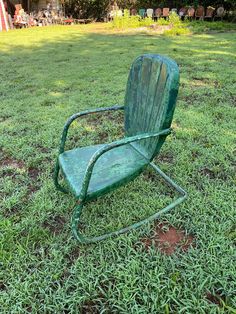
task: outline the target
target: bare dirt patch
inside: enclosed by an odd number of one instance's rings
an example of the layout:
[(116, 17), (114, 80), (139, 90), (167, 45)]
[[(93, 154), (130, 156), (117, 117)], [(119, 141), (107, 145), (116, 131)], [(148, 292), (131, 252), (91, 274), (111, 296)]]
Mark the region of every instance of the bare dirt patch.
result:
[(205, 167), (201, 169), (200, 169), (199, 173), (204, 176), (209, 178), (210, 179), (217, 179), (226, 180), (228, 179), (228, 175), (224, 169), (220, 169), (219, 167), (213, 170), (208, 168), (209, 167)]
[(170, 255), (174, 254), (177, 248), (179, 248), (183, 251), (186, 252), (189, 248), (192, 244), (193, 246), (194, 239), (193, 235), (186, 235), (184, 231), (176, 228), (173, 226), (167, 225), (169, 224), (165, 222), (165, 223), (158, 224), (155, 228), (154, 235), (151, 237), (142, 239), (141, 242), (144, 243), (145, 248), (148, 249), (153, 245), (160, 250), (163, 254)]
[(28, 176), (31, 180), (31, 183), (27, 185), (28, 191), (28, 196), (30, 196), (30, 195), (35, 193), (39, 190), (38, 179), (38, 178), (40, 171), (38, 168), (30, 167), (28, 170)]
[(104, 131), (105, 132), (98, 132), (97, 137), (95, 141), (95, 142), (99, 144), (100, 143), (102, 143), (108, 140), (108, 133)]
[(208, 302), (213, 303), (219, 306), (221, 305), (220, 300), (220, 296), (218, 296), (214, 295), (209, 292), (206, 294), (206, 300), (207, 298)]
[(150, 169), (146, 169), (148, 170), (144, 170), (146, 171), (142, 174), (145, 180), (150, 180), (152, 182), (157, 180), (157, 174), (153, 171), (150, 170)]
[(223, 307), (223, 303), (227, 303), (227, 298), (225, 294), (223, 293), (215, 292), (217, 293), (212, 293), (208, 291), (205, 296), (205, 297), (209, 303), (212, 303), (218, 305), (219, 307)]
[(37, 145), (37, 149), (41, 152), (45, 154), (46, 154), (50, 153), (50, 149), (46, 147), (41, 145)]
[(199, 172), (200, 174), (205, 176), (211, 179), (215, 179), (215, 177), (216, 177), (214, 172), (210, 169), (206, 167), (204, 168), (202, 168)]
[(27, 187), (28, 189), (28, 193), (27, 193), (29, 197), (32, 194), (36, 193), (39, 189), (38, 180), (38, 178), (40, 171), (39, 169), (34, 167), (30, 167), (28, 170), (28, 177), (29, 177), (31, 181), (30, 185), (29, 183)]
[(7, 290), (7, 287), (5, 283), (1, 281), (0, 282), (0, 291), (4, 291)]
[(58, 215), (59, 216), (52, 217), (47, 219), (47, 221), (44, 221), (43, 225), (41, 225), (45, 228), (46, 228), (52, 233), (56, 235), (60, 234), (63, 228), (66, 221), (67, 220), (63, 217)]
[(174, 163), (174, 159), (173, 155), (172, 155), (169, 153), (160, 153), (160, 155), (158, 157), (158, 161), (162, 161), (160, 162), (168, 164), (172, 164)]
[(31, 179), (36, 180), (38, 178), (40, 171), (39, 169), (34, 167), (30, 167), (28, 170), (28, 175)]
[(14, 159), (9, 156), (6, 155), (3, 150), (0, 150), (1, 157), (0, 158), (0, 162), (1, 176), (4, 177), (10, 177), (15, 178), (17, 174), (17, 170), (25, 169), (25, 165), (23, 161), (19, 161)]
[(65, 255), (65, 257), (68, 262), (68, 266), (72, 266), (76, 260), (80, 257), (81, 253), (80, 248), (76, 247), (72, 249), (69, 253)]
[(7, 116), (0, 117), (0, 123), (1, 123), (9, 119), (10, 118), (12, 117), (9, 115), (5, 115)]
[[(27, 202), (29, 196), (37, 191), (38, 191), (39, 187), (37, 183), (40, 170), (36, 168), (30, 167), (28, 170), (24, 162), (19, 160), (14, 159), (11, 157), (6, 155), (4, 151), (0, 150), (1, 156), (0, 161), (0, 165), (1, 177), (4, 178), (10, 177), (9, 178), (14, 181), (15, 185), (22, 186), (20, 187), (26, 186), (27, 190), (25, 198), (25, 199), (22, 201)], [(6, 215), (9, 216), (16, 214), (19, 210), (18, 209), (19, 206), (16, 206), (10, 210), (7, 211)], [(30, 183), (28, 179), (27, 178), (27, 173), (30, 180)]]
[(5, 218), (9, 218), (15, 216), (16, 216), (16, 219), (14, 219), (14, 222), (17, 222), (17, 220), (21, 220), (20, 219), (19, 215), (22, 210), (23, 210), (23, 206), (20, 204), (18, 205), (16, 205), (9, 209), (5, 209), (3, 212), (3, 214)]
[(12, 157), (6, 157), (6, 156), (0, 160), (0, 167), (10, 167), (14, 168), (23, 169), (25, 166), (23, 162), (22, 161), (18, 161), (11, 158)]
[(99, 314), (100, 312), (98, 308), (98, 305), (92, 300), (88, 300), (86, 301), (85, 301), (81, 307), (81, 312), (79, 313), (84, 314)]
[(4, 169), (2, 170), (1, 171), (1, 176), (4, 177), (9, 177), (14, 178), (16, 175), (16, 173), (14, 169)]
[(39, 187), (35, 185), (28, 185), (28, 191), (27, 195), (30, 196), (32, 194), (36, 193), (39, 189)]
[(199, 155), (200, 155), (199, 152), (195, 151), (194, 151), (190, 153), (192, 154), (191, 155), (192, 159), (191, 157), (192, 161), (196, 161), (194, 160), (198, 159)]

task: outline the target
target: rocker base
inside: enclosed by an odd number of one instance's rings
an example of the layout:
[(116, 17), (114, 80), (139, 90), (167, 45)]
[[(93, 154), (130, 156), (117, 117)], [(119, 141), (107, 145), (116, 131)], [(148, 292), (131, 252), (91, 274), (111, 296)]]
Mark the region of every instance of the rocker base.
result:
[(82, 202), (74, 208), (72, 219), (72, 231), (75, 238), (77, 240), (81, 243), (92, 243), (106, 239), (110, 237), (118, 235), (138, 228), (143, 225), (156, 219), (161, 215), (167, 212), (184, 201), (187, 197), (187, 193), (179, 186), (169, 177), (153, 163), (149, 163), (157, 173), (170, 185), (182, 195), (170, 204), (156, 213), (145, 219), (131, 225), (127, 227), (108, 233), (95, 237), (86, 237), (81, 234), (78, 229), (78, 226), (83, 207), (86, 202)]

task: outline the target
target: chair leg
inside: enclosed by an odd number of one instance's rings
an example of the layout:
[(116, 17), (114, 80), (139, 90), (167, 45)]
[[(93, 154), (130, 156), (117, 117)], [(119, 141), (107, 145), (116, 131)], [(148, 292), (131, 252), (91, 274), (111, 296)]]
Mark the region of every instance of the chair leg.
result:
[(123, 233), (133, 230), (143, 225), (156, 219), (161, 215), (167, 212), (175, 207), (185, 200), (187, 196), (187, 193), (153, 163), (149, 163), (157, 173), (170, 185), (179, 192), (181, 196), (164, 208), (160, 210), (156, 213), (145, 219), (133, 224), (129, 226), (100, 236), (94, 237), (86, 237), (82, 235), (79, 231), (78, 226), (83, 207), (85, 204), (85, 202), (81, 202), (75, 206), (74, 211), (72, 217), (72, 231), (75, 238), (77, 240), (81, 243), (92, 243), (106, 239), (109, 237), (116, 236)]
[(63, 187), (59, 184), (58, 179), (59, 174), (60, 170), (60, 168), (58, 160), (57, 159), (54, 171), (54, 183), (56, 188), (60, 191), (64, 193), (68, 194), (68, 191)]

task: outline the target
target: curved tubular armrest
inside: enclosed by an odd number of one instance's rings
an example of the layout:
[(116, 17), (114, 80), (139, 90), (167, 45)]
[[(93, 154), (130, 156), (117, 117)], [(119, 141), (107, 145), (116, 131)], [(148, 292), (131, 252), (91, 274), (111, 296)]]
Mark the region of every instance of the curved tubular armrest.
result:
[(121, 110), (124, 109), (124, 106), (114, 105), (116, 106), (100, 108), (84, 111), (77, 113), (73, 115), (69, 118), (64, 126), (63, 131), (61, 136), (61, 140), (60, 144), (59, 153), (60, 154), (64, 152), (65, 144), (67, 136), (68, 130), (72, 122), (76, 119), (82, 116), (90, 114), (102, 112), (107, 111)]
[(91, 158), (86, 169), (83, 181), (80, 199), (82, 202), (86, 197), (88, 188), (92, 173), (94, 166), (96, 162), (103, 154), (112, 149), (126, 144), (144, 139), (160, 136), (164, 135), (165, 136), (169, 135), (171, 133), (171, 129), (169, 128), (158, 132), (140, 134), (135, 136), (123, 138), (123, 139), (116, 141), (106, 145), (100, 149), (96, 152), (94, 154)]

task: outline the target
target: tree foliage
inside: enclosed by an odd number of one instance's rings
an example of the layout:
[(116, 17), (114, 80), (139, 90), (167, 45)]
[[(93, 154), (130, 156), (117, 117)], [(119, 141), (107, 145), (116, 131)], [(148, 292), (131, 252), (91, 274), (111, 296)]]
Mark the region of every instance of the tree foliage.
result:
[(66, 0), (65, 3), (65, 9), (67, 14), (77, 18), (92, 18), (100, 20), (107, 12), (109, 9), (110, 0)]
[(232, 9), (236, 9), (236, 0), (163, 0), (159, 1), (155, 0), (118, 0), (114, 1), (110, 0), (65, 0), (65, 8), (67, 14), (77, 18), (93, 18), (99, 20), (103, 18), (111, 8), (112, 5), (116, 3), (118, 7), (122, 9), (138, 8), (155, 8), (159, 7), (180, 8), (184, 6), (194, 6), (203, 5), (204, 7), (211, 6), (216, 7), (223, 6), (227, 10)]

